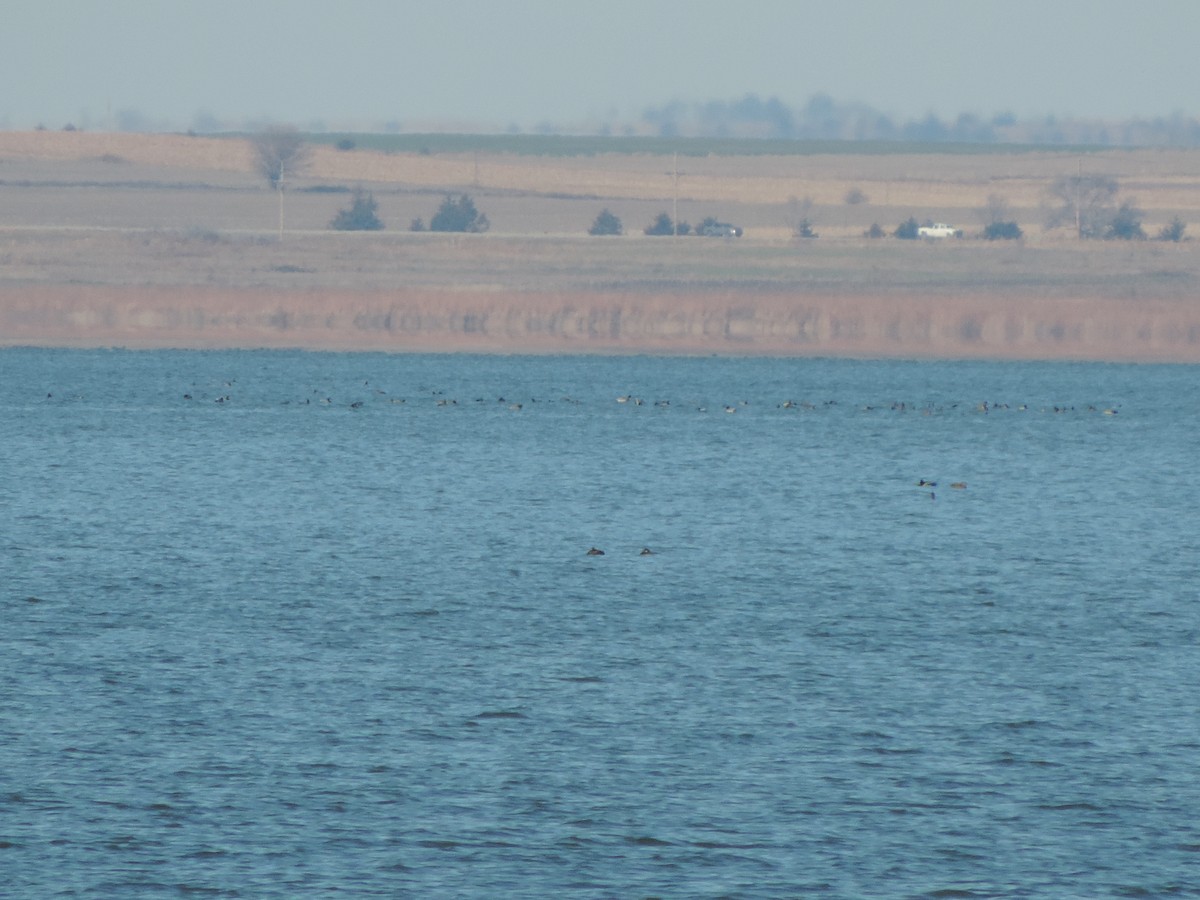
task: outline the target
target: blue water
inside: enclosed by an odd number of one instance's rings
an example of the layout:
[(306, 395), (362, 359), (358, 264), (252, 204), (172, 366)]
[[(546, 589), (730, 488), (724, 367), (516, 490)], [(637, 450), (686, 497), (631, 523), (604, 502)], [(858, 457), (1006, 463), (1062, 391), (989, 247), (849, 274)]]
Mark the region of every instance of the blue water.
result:
[(408, 356), (258, 352), (108, 352), (0, 350), (0, 895), (7, 897), (556, 897), (1120, 897), (1200, 894), (1200, 403), (1196, 367), (803, 360)]

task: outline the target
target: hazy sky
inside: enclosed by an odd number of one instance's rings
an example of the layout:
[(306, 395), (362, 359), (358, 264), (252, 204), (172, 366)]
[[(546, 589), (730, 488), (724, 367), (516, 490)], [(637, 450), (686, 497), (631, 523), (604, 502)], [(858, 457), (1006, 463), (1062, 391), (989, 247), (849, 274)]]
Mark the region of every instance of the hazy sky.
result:
[(496, 127), (622, 121), (671, 101), (733, 100), (750, 92), (798, 106), (820, 91), (842, 102), (862, 102), (901, 119), (972, 112), (982, 115), (1116, 117), (1200, 114), (1200, 2), (1196, 0), (809, 0), (494, 0), (6, 0), (0, 26), (0, 128), (59, 127), (68, 122), (98, 129), (121, 110), (135, 110), (152, 123), (186, 129), (204, 112), (224, 122), (257, 119), (334, 128), (397, 121), (407, 126), (438, 121)]

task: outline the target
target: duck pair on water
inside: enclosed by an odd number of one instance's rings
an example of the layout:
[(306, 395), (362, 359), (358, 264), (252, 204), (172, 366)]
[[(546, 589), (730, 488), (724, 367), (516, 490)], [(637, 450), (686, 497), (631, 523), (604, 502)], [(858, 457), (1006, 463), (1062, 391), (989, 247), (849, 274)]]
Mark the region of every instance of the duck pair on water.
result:
[[(605, 555), (605, 551), (602, 550), (593, 546), (586, 553), (587, 556), (600, 556)], [(641, 556), (653, 555), (653, 552), (649, 548), (643, 547), (639, 554)]]

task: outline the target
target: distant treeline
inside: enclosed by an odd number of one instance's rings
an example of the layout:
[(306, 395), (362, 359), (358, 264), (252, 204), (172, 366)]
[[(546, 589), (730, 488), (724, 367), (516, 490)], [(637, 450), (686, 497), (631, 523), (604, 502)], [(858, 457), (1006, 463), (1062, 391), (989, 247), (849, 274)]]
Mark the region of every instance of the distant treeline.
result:
[(864, 104), (839, 102), (824, 94), (813, 95), (801, 108), (794, 108), (775, 97), (764, 99), (752, 93), (736, 100), (689, 103), (678, 101), (645, 110), (637, 128), (664, 137), (715, 137), (805, 140), (1064, 145), (1087, 145), (1121, 147), (1200, 147), (1200, 119), (1177, 114), (1167, 117), (1110, 121), (1048, 117), (1032, 120), (1018, 120), (1012, 113), (1003, 113), (987, 119), (966, 112), (949, 121), (930, 114), (919, 120), (899, 121)]

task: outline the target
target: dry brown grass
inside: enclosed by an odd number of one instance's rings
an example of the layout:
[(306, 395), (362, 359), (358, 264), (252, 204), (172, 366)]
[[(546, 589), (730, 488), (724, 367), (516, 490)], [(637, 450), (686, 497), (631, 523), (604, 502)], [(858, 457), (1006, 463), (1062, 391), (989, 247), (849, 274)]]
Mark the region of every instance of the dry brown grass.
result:
[[(956, 155), (679, 158), (680, 217), (694, 222), (710, 214), (747, 226), (743, 240), (645, 238), (640, 229), (672, 202), (672, 159), (663, 156), (525, 157), (498, 154), (406, 155), (318, 148), (300, 185), (369, 185), (389, 230), (379, 234), (339, 234), (326, 229), (346, 194), (291, 191), (286, 200), (288, 235), (277, 241), (275, 198), (253, 171), (250, 147), (245, 141), (181, 136), (0, 132), (0, 342), (422, 347), (563, 350), (669, 349), (681, 352), (759, 352), (1200, 359), (1200, 243), (1083, 243), (1037, 227), (1046, 184), (1080, 165), (1076, 156), (1052, 153)], [(1151, 232), (1175, 215), (1200, 224), (1200, 152), (1124, 151), (1088, 155), (1085, 170), (1114, 175), (1146, 211)], [(975, 212), (990, 193), (1005, 196), (1029, 235), (1023, 243), (867, 241), (859, 236), (874, 221), (890, 230), (909, 214), (979, 228)], [(445, 191), (469, 191), (494, 225), (487, 236), (414, 234), (405, 229), (412, 218), (428, 219)], [(820, 241), (797, 242), (790, 238), (789, 197), (808, 197)], [(632, 234), (622, 238), (588, 239), (584, 231), (603, 206), (619, 214)], [(852, 187), (866, 194), (869, 202), (848, 206), (843, 199)]]
[(0, 132), (0, 159), (21, 159), (67, 161), (108, 158), (153, 166), (189, 170), (217, 170), (250, 171), (252, 160), (250, 148), (246, 142), (175, 135), (40, 131), (36, 132)]
[(939, 243), (864, 240), (781, 242), (629, 237), (599, 239), (580, 236), (455, 235), (405, 232), (287, 234), (282, 242), (268, 233), (228, 233), (199, 229), (123, 230), (82, 228), (45, 230), (15, 229), (0, 232), (0, 285), (79, 283), (155, 285), (164, 288), (202, 286), (296, 289), (385, 290), (396, 286), (482, 290), (582, 291), (603, 290), (781, 291), (833, 295), (946, 295), (995, 291), (1011, 297), (1084, 296), (1115, 299), (1149, 297), (1177, 300), (1195, 297), (1200, 283), (1200, 252), (1192, 244), (1071, 242), (1051, 247), (963, 240)]
[[(1200, 150), (1124, 150), (1092, 153), (1085, 157), (1063, 152), (715, 157), (680, 157), (679, 197), (690, 203), (724, 204), (726, 208), (785, 205), (789, 197), (812, 197), (819, 214), (842, 206), (850, 188), (861, 188), (870, 201), (852, 209), (855, 227), (881, 220), (891, 227), (896, 210), (906, 210), (920, 217), (938, 212), (970, 227), (989, 193), (1003, 194), (1034, 232), (1047, 185), (1059, 176), (1073, 174), (1081, 163), (1086, 171), (1117, 176), (1126, 195), (1135, 195), (1149, 222), (1166, 221), (1176, 214), (1200, 219)], [(484, 196), (508, 194), (547, 198), (665, 202), (673, 196), (672, 159), (656, 155), (609, 154), (590, 157), (532, 157), (497, 154), (389, 154), (365, 150), (342, 152), (329, 147), (316, 147), (302, 183), (367, 184), (381, 190), (434, 191), (468, 189)], [(0, 173), (20, 162), (84, 163), (109, 159), (160, 170), (174, 170), (182, 181), (201, 173), (229, 173), (243, 176), (242, 185), (254, 186), (252, 154), (247, 141), (177, 135), (142, 135), (71, 132), (0, 132)], [(125, 170), (125, 181), (139, 178), (137, 171)]]

